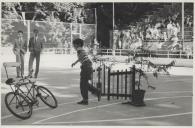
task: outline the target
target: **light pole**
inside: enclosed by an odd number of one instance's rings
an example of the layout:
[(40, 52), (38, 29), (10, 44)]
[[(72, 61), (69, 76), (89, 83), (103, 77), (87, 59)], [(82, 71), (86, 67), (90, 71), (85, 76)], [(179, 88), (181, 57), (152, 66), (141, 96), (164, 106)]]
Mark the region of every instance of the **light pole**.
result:
[(185, 36), (184, 38), (184, 33), (185, 29), (183, 28), (185, 28), (184, 23), (184, 2), (182, 2), (182, 52), (183, 50), (184, 40)]
[(113, 52), (112, 53), (114, 57), (115, 55), (115, 46), (116, 48), (115, 44), (116, 45), (114, 41), (114, 36), (115, 22), (115, 10), (114, 1), (113, 4), (113, 22), (112, 35), (112, 48)]

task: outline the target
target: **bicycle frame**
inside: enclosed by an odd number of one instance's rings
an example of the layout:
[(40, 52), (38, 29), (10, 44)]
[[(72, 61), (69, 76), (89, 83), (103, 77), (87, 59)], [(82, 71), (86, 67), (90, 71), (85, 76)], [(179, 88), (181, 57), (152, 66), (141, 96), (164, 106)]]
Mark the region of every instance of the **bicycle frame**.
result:
[[(29, 102), (30, 103), (33, 105), (36, 103), (37, 103), (37, 98), (38, 94), (37, 89), (37, 85), (36, 85), (32, 82), (29, 81), (29, 82), (22, 85), (19, 83), (18, 82), (15, 86), (16, 88), (14, 92), (17, 94), (20, 94), (24, 96)], [(19, 87), (24, 86), (25, 88), (26, 90), (27, 88), (27, 92), (25, 92)], [(29, 83), (31, 87), (30, 88), (26, 86), (30, 86), (28, 85)]]
[[(22, 95), (26, 98), (27, 98), (28, 101), (30, 101), (30, 103), (35, 104), (37, 100), (37, 95), (35, 95), (35, 90), (37, 93), (37, 85), (33, 84), (35, 83), (33, 82), (29, 79), (27, 78), (29, 77), (23, 77), (22, 72), (21, 74), (21, 78), (18, 82), (14, 83), (14, 81), (9, 84), (12, 91), (13, 92), (17, 94), (21, 94)], [(18, 68), (17, 67), (21, 68), (21, 64), (17, 62), (7, 62), (3, 63), (4, 68), (5, 68), (7, 79), (11, 79), (13, 78), (9, 78), (8, 74), (7, 67), (14, 67)], [(27, 94), (25, 94), (25, 92), (20, 88), (21, 86), (25, 86), (27, 90)], [(31, 87), (30, 88), (26, 86), (28, 86), (28, 84), (31, 84)], [(26, 79), (29, 82), (25, 82)], [(14, 88), (12, 87), (13, 85), (14, 87)], [(33, 91), (32, 93), (30, 92)], [(32, 71), (33, 73), (33, 70)], [(30, 98), (31, 97), (33, 98)]]

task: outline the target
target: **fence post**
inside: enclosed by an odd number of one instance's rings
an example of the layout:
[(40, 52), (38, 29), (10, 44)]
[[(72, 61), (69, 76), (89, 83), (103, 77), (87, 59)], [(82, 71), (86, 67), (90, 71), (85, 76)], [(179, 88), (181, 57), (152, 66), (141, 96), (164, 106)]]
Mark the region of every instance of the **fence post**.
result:
[(125, 75), (125, 101), (127, 98), (127, 70), (126, 68)]
[(98, 72), (98, 83), (100, 83), (100, 74), (101, 68), (99, 66), (97, 70)]
[(105, 77), (106, 79), (105, 74), (106, 76), (105, 72), (106, 68), (105, 69), (105, 65), (104, 63), (103, 75), (103, 80), (104, 78), (103, 82), (104, 90), (104, 95), (105, 93), (105, 80), (106, 82)]
[(124, 71), (122, 69), (121, 80), (120, 84), (121, 86), (121, 94), (123, 94), (123, 75)]
[[(113, 90), (111, 92), (111, 94), (113, 94), (115, 93), (115, 73), (116, 75), (115, 71), (112, 71), (113, 73), (111, 86), (112, 89), (109, 90)], [(114, 98), (114, 95), (112, 95), (112, 98)]]
[(108, 68), (108, 87), (107, 94), (108, 92), (107, 100), (110, 100), (110, 68)]
[(92, 84), (94, 87), (94, 70), (93, 68), (92, 77)]
[(119, 99), (119, 70), (117, 70), (117, 99)]
[[(132, 98), (133, 96), (135, 89), (135, 65), (133, 65), (132, 72)], [(133, 100), (134, 99), (132, 99), (132, 100)]]

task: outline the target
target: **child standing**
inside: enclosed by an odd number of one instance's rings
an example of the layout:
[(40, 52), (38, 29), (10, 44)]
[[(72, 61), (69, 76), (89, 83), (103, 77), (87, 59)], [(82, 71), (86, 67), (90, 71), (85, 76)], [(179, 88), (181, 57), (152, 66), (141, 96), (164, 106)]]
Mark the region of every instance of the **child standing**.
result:
[(95, 88), (95, 87), (92, 86), (92, 76), (93, 70), (92, 65), (92, 61), (89, 59), (88, 54), (83, 48), (84, 43), (82, 39), (76, 39), (73, 41), (73, 45), (75, 49), (77, 52), (78, 60), (73, 63), (72, 66), (72, 67), (78, 63), (79, 61), (81, 64), (80, 81), (80, 89), (83, 100), (81, 100), (81, 101), (77, 103), (79, 104), (88, 105), (88, 90), (92, 92), (92, 94), (96, 94), (98, 97), (98, 101), (100, 97), (100, 90)]

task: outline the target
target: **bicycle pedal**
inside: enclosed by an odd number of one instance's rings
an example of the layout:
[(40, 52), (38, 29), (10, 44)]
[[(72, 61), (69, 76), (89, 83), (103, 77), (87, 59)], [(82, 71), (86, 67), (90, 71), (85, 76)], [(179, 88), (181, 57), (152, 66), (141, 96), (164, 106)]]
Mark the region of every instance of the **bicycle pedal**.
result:
[(38, 108), (39, 104), (39, 100), (36, 100), (35, 103), (35, 104)]
[(37, 106), (38, 107), (39, 107), (39, 103), (35, 105)]
[(20, 108), (18, 107), (20, 106), (16, 105), (16, 109)]

